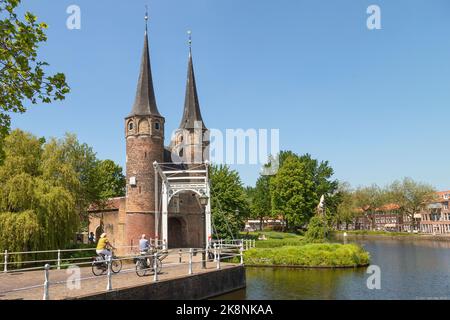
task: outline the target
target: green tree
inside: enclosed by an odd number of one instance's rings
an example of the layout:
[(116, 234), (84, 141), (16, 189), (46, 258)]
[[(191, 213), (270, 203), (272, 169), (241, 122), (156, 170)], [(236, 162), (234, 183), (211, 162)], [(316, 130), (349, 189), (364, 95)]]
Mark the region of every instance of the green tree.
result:
[(104, 160), (98, 162), (97, 169), (98, 178), (97, 180), (98, 184), (98, 188), (100, 191), (99, 197), (104, 200), (115, 197), (120, 197), (125, 195), (126, 181), (123, 171), (122, 167), (118, 165), (111, 160)]
[(44, 175), (43, 160), (43, 147), (44, 141), (20, 130), (14, 130), (5, 140), (4, 150), (6, 156), (3, 164), (0, 168), (0, 247), (4, 249), (21, 251), (30, 250), (61, 248), (71, 240), (78, 227), (78, 217), (74, 211), (75, 200), (69, 189), (62, 187), (56, 177), (63, 176), (69, 179), (76, 177), (75, 171), (68, 168), (54, 167), (50, 175)]
[(46, 69), (48, 63), (40, 59), (37, 51), (40, 45), (48, 40), (45, 32), (47, 25), (42, 22), (38, 22), (37, 17), (30, 12), (26, 12), (23, 18), (18, 17), (16, 10), (21, 0), (0, 0), (0, 124), (0, 140), (6, 135), (10, 127), (10, 113), (22, 113), (26, 111), (24, 101), (28, 100), (31, 104), (44, 103), (49, 103), (53, 100), (63, 100), (69, 91), (64, 74), (58, 73), (51, 75), (46, 75)]
[(399, 213), (407, 215), (407, 216), (411, 222), (412, 229), (415, 230), (417, 226), (414, 215), (423, 211), (428, 204), (436, 200), (436, 190), (430, 185), (425, 183), (417, 182), (410, 178), (405, 178), (402, 180), (393, 182), (389, 187), (389, 200), (393, 203), (399, 206)]
[[(75, 198), (75, 207), (84, 226), (88, 221), (87, 210), (90, 204), (100, 201), (101, 199), (100, 195), (101, 191), (98, 179), (98, 161), (95, 153), (91, 147), (84, 143), (80, 143), (75, 134), (66, 134), (64, 139), (59, 139), (51, 138), (48, 143), (44, 146), (43, 155), (43, 164), (44, 176), (53, 178), (61, 186), (71, 190)], [(74, 169), (76, 177), (68, 177), (63, 174), (54, 177), (54, 172), (69, 172)]]
[(212, 215), (213, 225), (215, 232), (215, 237), (225, 239), (225, 238), (236, 237), (240, 230), (243, 228), (245, 219), (249, 216), (249, 206), (246, 197), (245, 191), (238, 173), (225, 165), (211, 165), (210, 170), (211, 196)]
[(388, 199), (386, 191), (375, 184), (365, 187), (360, 187), (354, 192), (353, 196), (355, 205), (358, 210), (371, 221), (371, 229), (373, 230), (375, 227), (375, 217), (377, 210), (387, 203)]
[(344, 182), (345, 183), (339, 183), (338, 189), (336, 195), (337, 204), (335, 210), (333, 213), (333, 221), (336, 227), (336, 228), (340, 228), (344, 223), (345, 227), (345, 230), (348, 230), (348, 225), (353, 222), (357, 214), (354, 197), (353, 193), (349, 184)]
[(328, 225), (324, 216), (316, 215), (310, 219), (307, 230), (305, 234), (305, 237), (308, 242), (322, 242), (326, 239), (329, 229)]
[(251, 217), (260, 220), (260, 230), (262, 231), (263, 227), (264, 219), (272, 216), (272, 209), (270, 187), (270, 176), (260, 176), (257, 181), (255, 187), (252, 192), (252, 196), (250, 208), (251, 212)]
[(105, 161), (99, 161), (90, 147), (85, 144), (80, 144), (74, 135), (67, 135), (63, 140), (51, 139), (47, 142), (21, 130), (15, 130), (5, 138), (4, 148), (5, 156), (4, 162), (0, 167), (0, 249), (19, 251), (63, 248), (73, 240), (75, 232), (79, 230), (80, 221), (86, 223), (87, 217), (86, 210), (90, 202), (97, 202), (110, 195), (117, 196), (122, 192), (123, 177), (121, 173), (121, 168), (109, 160)]
[(270, 187), (272, 198), (272, 205), (273, 213), (277, 215), (282, 215), (287, 225), (295, 228), (304, 226), (316, 212), (321, 195), (327, 195), (331, 199), (337, 188), (338, 184), (337, 180), (330, 180), (333, 174), (333, 170), (327, 161), (320, 162), (314, 159), (308, 154), (299, 156), (289, 151), (280, 153), (280, 167), (276, 175), (271, 178)]

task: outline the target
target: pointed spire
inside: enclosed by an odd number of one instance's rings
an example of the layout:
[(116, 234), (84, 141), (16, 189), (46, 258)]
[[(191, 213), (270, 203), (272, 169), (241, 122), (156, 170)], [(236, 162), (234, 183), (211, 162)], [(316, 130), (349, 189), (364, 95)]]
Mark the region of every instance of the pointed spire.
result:
[(192, 32), (188, 31), (189, 39), (188, 43), (189, 45), (189, 53), (188, 68), (186, 88), (185, 100), (183, 116), (180, 125), (180, 129), (195, 129), (195, 122), (201, 122), (202, 128), (206, 130), (206, 128), (201, 115), (197, 91), (194, 71), (191, 46), (192, 44), (191, 33)]
[(148, 13), (146, 9), (145, 22), (145, 27), (144, 46), (141, 61), (140, 71), (135, 101), (131, 112), (129, 116), (140, 115), (153, 115), (160, 116), (157, 106), (154, 92), (151, 69), (149, 49), (147, 29), (148, 17)]

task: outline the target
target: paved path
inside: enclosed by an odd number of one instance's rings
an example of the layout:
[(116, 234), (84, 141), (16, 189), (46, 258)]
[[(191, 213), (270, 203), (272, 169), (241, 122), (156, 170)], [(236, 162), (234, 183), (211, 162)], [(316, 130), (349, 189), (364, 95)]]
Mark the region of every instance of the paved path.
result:
[[(49, 300), (55, 300), (72, 298), (102, 292), (106, 290), (107, 284), (107, 275), (95, 277), (92, 273), (91, 266), (81, 268), (81, 278), (86, 280), (80, 281), (80, 288), (69, 289), (68, 280), (70, 276), (69, 270), (62, 269), (60, 270), (53, 269), (49, 271), (49, 279), (50, 283), (49, 296)], [(0, 274), (0, 300), (5, 299), (9, 300), (14, 299), (39, 300), (43, 298), (44, 286), (44, 270), (34, 271)], [(121, 273), (113, 274), (112, 281), (112, 289), (124, 288), (153, 282), (153, 272), (144, 277), (137, 277), (134, 264), (129, 263), (124, 263)], [(162, 270), (158, 277), (160, 281), (178, 278), (188, 276), (188, 255), (183, 255), (181, 265), (177, 255), (171, 255), (164, 260)], [(193, 273), (195, 274), (216, 271), (216, 263), (208, 261), (206, 270), (201, 268), (201, 254), (193, 257)], [(235, 264), (221, 263), (221, 268), (230, 268)], [(24, 290), (17, 290), (20, 288), (27, 288), (37, 286), (39, 287)]]

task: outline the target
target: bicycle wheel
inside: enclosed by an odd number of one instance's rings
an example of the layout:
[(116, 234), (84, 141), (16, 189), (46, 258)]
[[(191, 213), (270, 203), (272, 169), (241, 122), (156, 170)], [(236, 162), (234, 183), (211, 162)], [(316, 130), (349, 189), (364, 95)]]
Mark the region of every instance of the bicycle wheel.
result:
[(95, 259), (94, 260), (92, 263), (92, 271), (95, 276), (99, 276), (103, 274), (106, 270), (106, 269), (103, 262), (100, 262)]
[(144, 259), (138, 259), (136, 263), (136, 274), (140, 277), (142, 277), (146, 275), (149, 270), (149, 269), (146, 264)]
[[(159, 274), (161, 272), (162, 266), (162, 262), (159, 258), (157, 259), (156, 272)], [(154, 266), (152, 266), (153, 271), (155, 271), (154, 268)]]
[(122, 267), (122, 261), (117, 258), (118, 257), (113, 257), (113, 259), (111, 265), (111, 271), (114, 273), (119, 273), (121, 271)]

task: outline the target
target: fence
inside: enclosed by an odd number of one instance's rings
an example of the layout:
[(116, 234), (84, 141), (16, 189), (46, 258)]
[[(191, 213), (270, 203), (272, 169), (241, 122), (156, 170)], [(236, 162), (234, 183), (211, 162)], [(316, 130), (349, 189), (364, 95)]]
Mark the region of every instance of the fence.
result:
[[(3, 272), (6, 273), (12, 271), (16, 272), (23, 271), (30, 271), (43, 269), (42, 265), (37, 267), (19, 268), (10, 268), (13, 270), (10, 270), (9, 266), (33, 265), (47, 263), (51, 266), (56, 266), (59, 270), (64, 262), (72, 264), (71, 261), (84, 260), (91, 260), (92, 256), (88, 257), (74, 258), (69, 257), (65, 259), (62, 255), (65, 253), (70, 253), (92, 251), (94, 255), (97, 248), (83, 248), (81, 249), (65, 249), (49, 250), (35, 251), (13, 252), (9, 252), (6, 249), (4, 252), (0, 252), (0, 257), (4, 256), (0, 261), (0, 266), (3, 265)], [(54, 255), (55, 259), (27, 260), (23, 261), (16, 258), (19, 256), (40, 255), (38, 254), (47, 254)], [(149, 240), (151, 246), (158, 249), (163, 249), (165, 245), (164, 241), (153, 239)], [(129, 249), (130, 252), (139, 252), (139, 246), (117, 246), (116, 249)], [(15, 261), (10, 261), (9, 257), (16, 257)], [(53, 262), (56, 265), (52, 265)]]
[[(80, 282), (104, 277), (106, 280), (106, 291), (113, 290), (112, 275), (113, 277), (112, 264), (116, 261), (136, 261), (139, 259), (152, 259), (153, 265), (138, 270), (151, 271), (158, 270), (157, 265), (158, 261), (169, 256), (178, 256), (178, 262), (162, 264), (166, 269), (177, 266), (187, 265), (186, 275), (193, 275), (193, 264), (201, 264), (204, 269), (207, 262), (214, 262), (217, 270), (221, 269), (221, 264), (224, 260), (237, 259), (240, 265), (244, 265), (243, 252), (255, 246), (254, 240), (215, 240), (210, 243), (209, 248), (205, 249), (193, 248), (174, 251), (161, 250), (151, 254), (136, 254), (128, 255), (118, 258), (107, 257), (106, 262), (106, 273), (99, 276), (91, 276), (78, 279)], [(45, 265), (38, 267), (18, 269), (12, 271), (8, 271), (8, 255), (17, 254), (28, 254), (31, 252), (6, 252), (0, 254), (4, 256), (4, 274), (14, 272), (36, 270), (42, 269), (44, 272), (44, 280), (42, 285), (36, 285), (13, 289), (8, 291), (0, 292), (0, 295), (9, 293), (29, 290), (43, 287), (43, 300), (50, 300), (49, 288), (58, 285), (67, 284), (67, 280), (61, 281), (51, 281), (50, 274), (50, 269), (60, 269), (62, 261), (61, 256), (62, 252), (80, 251), (95, 250), (95, 248), (87, 249), (54, 250), (40, 251), (36, 251), (32, 253), (57, 253), (57, 259), (20, 262), (23, 263), (40, 263), (45, 262)], [(92, 260), (92, 256), (88, 258), (75, 258), (76, 262), (71, 263), (71, 266), (93, 266), (94, 263), (101, 263), (91, 261), (85, 262), (84, 260), (88, 259)], [(126, 269), (119, 271), (122, 273), (132, 273), (137, 272), (137, 267)], [(193, 256), (199, 253), (203, 254), (201, 260), (193, 263)], [(157, 282), (159, 277), (158, 272), (153, 272), (153, 281)], [(182, 259), (183, 255), (188, 257), (188, 261), (183, 263)], [(48, 262), (54, 262), (53, 266)], [(132, 248), (128, 246), (123, 248)]]

